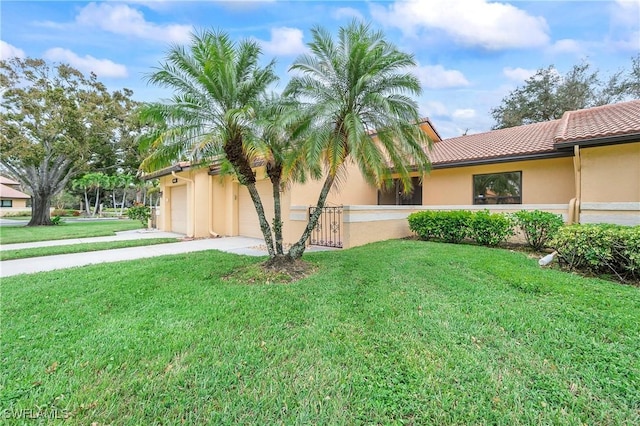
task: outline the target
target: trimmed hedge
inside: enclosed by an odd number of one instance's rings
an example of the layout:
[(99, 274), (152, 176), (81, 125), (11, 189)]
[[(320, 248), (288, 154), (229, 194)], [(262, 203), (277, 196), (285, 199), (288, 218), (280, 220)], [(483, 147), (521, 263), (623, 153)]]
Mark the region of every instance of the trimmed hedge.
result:
[(537, 210), (533, 211), (522, 210), (513, 214), (513, 218), (516, 225), (523, 231), (528, 245), (534, 249), (539, 251), (548, 245), (549, 242), (558, 231), (562, 227), (564, 223), (562, 216), (557, 214)]
[(496, 246), (513, 234), (513, 225), (508, 216), (498, 213), (493, 214), (488, 211), (481, 211), (474, 213), (464, 210), (458, 211), (424, 211), (413, 213), (408, 217), (410, 229), (422, 239), (429, 240), (438, 240), (451, 243), (459, 243), (466, 238), (470, 238), (483, 245)]
[(640, 280), (640, 226), (631, 227), (605, 224), (577, 224), (563, 227), (557, 232), (550, 245), (557, 251), (559, 263), (570, 269), (600, 274), (615, 274), (620, 280)]
[(487, 210), (479, 211), (473, 214), (470, 221), (469, 236), (479, 244), (489, 246), (496, 246), (501, 243), (514, 234), (514, 226), (511, 217), (507, 215), (499, 213), (491, 213)]

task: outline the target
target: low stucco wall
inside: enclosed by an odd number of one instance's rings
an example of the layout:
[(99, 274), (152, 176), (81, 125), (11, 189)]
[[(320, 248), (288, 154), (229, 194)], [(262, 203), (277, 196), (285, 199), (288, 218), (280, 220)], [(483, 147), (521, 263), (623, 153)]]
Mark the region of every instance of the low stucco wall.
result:
[[(341, 232), (343, 248), (355, 247), (374, 242), (411, 236), (412, 232), (409, 229), (407, 217), (414, 212), (426, 210), (439, 210), (443, 211), (456, 210), (463, 210), (478, 211), (486, 209), (493, 212), (511, 213), (522, 210), (542, 210), (562, 215), (565, 222), (568, 217), (569, 204), (531, 204), (527, 205), (492, 205), (488, 206), (468, 205), (457, 206), (453, 205), (425, 206), (381, 206), (375, 205), (343, 206)], [(295, 236), (299, 237), (307, 221), (307, 207), (301, 206), (295, 206), (291, 208), (290, 220), (291, 228)]]

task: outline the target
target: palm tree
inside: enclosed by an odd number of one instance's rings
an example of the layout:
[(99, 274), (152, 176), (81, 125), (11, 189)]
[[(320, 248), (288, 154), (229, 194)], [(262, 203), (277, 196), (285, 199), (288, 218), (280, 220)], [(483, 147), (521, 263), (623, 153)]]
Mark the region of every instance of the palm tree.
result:
[(349, 25), (340, 29), (336, 41), (323, 27), (312, 28), (313, 41), (309, 43), (310, 53), (300, 56), (289, 69), (299, 72), (289, 83), (283, 94), (305, 101), (311, 132), (305, 143), (305, 151), (310, 163), (321, 163), (325, 165), (326, 177), (315, 209), (300, 239), (289, 251), (289, 257), (296, 259), (302, 256), (306, 242), (318, 219), (332, 185), (348, 160), (354, 161), (368, 182), (378, 187), (387, 185), (393, 173), (398, 176), (406, 193), (411, 191), (411, 171), (423, 173), (429, 169), (430, 164), (425, 151), (430, 142), (427, 136), (418, 126), (419, 117), (417, 105), (412, 97), (422, 93), (418, 79), (407, 70), (416, 64), (413, 56), (400, 51), (392, 44), (386, 41), (382, 32), (372, 30), (369, 25), (354, 21)]
[(257, 43), (248, 39), (235, 44), (228, 35), (220, 32), (206, 31), (192, 35), (192, 43), (188, 48), (176, 46), (170, 49), (165, 63), (148, 76), (148, 82), (174, 90), (174, 94), (168, 103), (147, 105), (142, 116), (156, 125), (157, 129), (147, 141), (152, 149), (152, 154), (143, 161), (142, 168), (148, 170), (165, 166), (177, 159), (189, 159), (194, 164), (209, 160), (223, 153), (241, 184), (246, 186), (255, 205), (261, 227), (270, 256), (275, 256), (270, 226), (266, 218), (263, 206), (255, 184), (255, 178), (247, 148), (254, 137), (252, 123), (259, 100), (270, 84), (277, 80), (273, 61), (263, 67), (259, 64), (261, 51)]
[(258, 105), (255, 124), (255, 132), (256, 138), (249, 151), (252, 157), (264, 163), (267, 175), (272, 183), (272, 193), (274, 201), (274, 215), (272, 226), (274, 237), (276, 258), (284, 256), (281, 211), (281, 192), (290, 182), (304, 182), (308, 175), (320, 177), (321, 171), (316, 164), (308, 164), (305, 160), (304, 152), (300, 149), (307, 131), (304, 111), (300, 110), (300, 105), (294, 100), (272, 94), (263, 98)]

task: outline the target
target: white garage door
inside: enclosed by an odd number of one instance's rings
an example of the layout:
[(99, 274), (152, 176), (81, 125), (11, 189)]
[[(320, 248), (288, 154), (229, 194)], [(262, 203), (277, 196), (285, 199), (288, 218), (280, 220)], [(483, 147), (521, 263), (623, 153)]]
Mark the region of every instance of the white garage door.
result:
[[(249, 193), (245, 186), (240, 186), (239, 197), (239, 235), (248, 237), (263, 238), (255, 208)], [(272, 186), (270, 180), (265, 180), (255, 183), (261, 198), (265, 212), (267, 221), (272, 224), (274, 216), (274, 205), (272, 191)]]
[(171, 208), (171, 228), (172, 232), (183, 234), (187, 234), (187, 188), (185, 184), (181, 186), (176, 186), (171, 188), (171, 196), (170, 200)]

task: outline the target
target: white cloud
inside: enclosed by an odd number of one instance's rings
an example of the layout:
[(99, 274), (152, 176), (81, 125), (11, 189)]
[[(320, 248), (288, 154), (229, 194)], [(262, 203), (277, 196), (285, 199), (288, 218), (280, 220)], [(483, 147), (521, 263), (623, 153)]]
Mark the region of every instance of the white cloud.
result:
[(536, 70), (525, 69), (520, 67), (516, 68), (506, 67), (503, 70), (503, 74), (508, 78), (513, 81), (522, 82), (526, 80), (535, 74)]
[(335, 19), (351, 18), (355, 18), (359, 20), (364, 21), (365, 20), (362, 14), (357, 9), (349, 7), (340, 7), (334, 11), (333, 15)]
[(640, 22), (639, 15), (640, 17), (640, 1), (636, 0), (616, 0), (613, 5), (611, 16), (615, 23), (628, 26), (635, 26), (637, 27)]
[(423, 66), (418, 66), (413, 70), (423, 86), (432, 89), (437, 89), (459, 87), (467, 86), (470, 84), (463, 74), (463, 73), (457, 70), (447, 70), (441, 65), (427, 65)]
[(546, 45), (549, 40), (549, 29), (544, 17), (530, 15), (525, 11), (510, 4), (489, 2), (485, 0), (398, 0), (387, 8), (376, 5), (370, 8), (372, 15), (379, 21), (400, 28), (404, 33), (412, 35), (422, 29), (436, 29), (445, 33), (458, 43), (470, 46), (479, 46), (489, 50), (538, 47)]
[(24, 51), (0, 39), (0, 59), (5, 60), (10, 59), (14, 57), (23, 58), (26, 56)]
[(303, 31), (296, 28), (281, 27), (271, 29), (271, 40), (268, 41), (260, 40), (262, 47), (266, 53), (274, 55), (280, 55), (284, 56), (289, 55), (296, 55), (305, 52), (307, 48), (303, 41)]
[(88, 55), (81, 57), (75, 53), (67, 49), (56, 47), (46, 51), (44, 55), (45, 59), (66, 63), (86, 73), (92, 72), (99, 76), (104, 77), (124, 78), (128, 76), (127, 70), (126, 66), (119, 64), (107, 59), (98, 59)]
[(429, 101), (420, 105), (421, 115), (429, 117), (449, 117), (450, 115), (448, 110), (446, 106), (442, 103), (438, 101)]
[(550, 48), (551, 53), (558, 54), (575, 54), (579, 55), (584, 54), (585, 50), (579, 41), (571, 39), (562, 39), (553, 43), (553, 44)]
[(97, 27), (103, 30), (118, 34), (165, 42), (185, 43), (189, 41), (192, 30), (192, 25), (167, 24), (161, 25), (151, 22), (146, 21), (142, 12), (124, 4), (104, 3), (90, 3), (80, 11), (76, 18), (76, 22), (85, 26)]
[(456, 119), (466, 120), (474, 118), (476, 115), (476, 113), (474, 109), (457, 109), (453, 112), (452, 117)]

